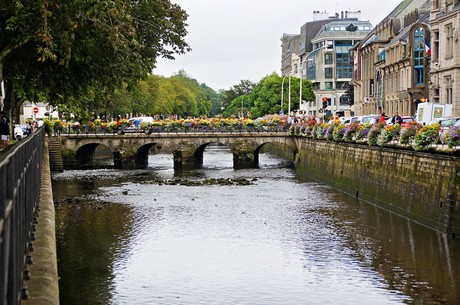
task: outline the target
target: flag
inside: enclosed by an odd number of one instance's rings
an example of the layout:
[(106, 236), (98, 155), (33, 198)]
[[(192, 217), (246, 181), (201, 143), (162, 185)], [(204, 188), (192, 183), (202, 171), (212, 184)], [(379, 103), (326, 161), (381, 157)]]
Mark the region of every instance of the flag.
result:
[(428, 40), (428, 39), (425, 38), (425, 50), (426, 54), (430, 55), (431, 57), (431, 49), (430, 44)]

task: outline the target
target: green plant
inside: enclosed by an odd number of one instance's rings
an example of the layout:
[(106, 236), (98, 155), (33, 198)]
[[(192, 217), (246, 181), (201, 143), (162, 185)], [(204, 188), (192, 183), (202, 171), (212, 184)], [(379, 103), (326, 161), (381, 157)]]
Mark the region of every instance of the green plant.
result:
[(446, 133), (443, 139), (443, 142), (451, 149), (455, 147), (460, 145), (460, 130), (458, 127), (454, 126), (455, 127), (451, 127)]
[(339, 142), (343, 140), (344, 135), (346, 128), (347, 127), (343, 124), (336, 124), (333, 131), (333, 140), (337, 142)]
[(437, 123), (434, 124), (428, 125), (423, 127), (416, 133), (413, 145), (411, 146), (415, 149), (414, 150), (418, 151), (433, 143), (435, 143), (438, 139), (439, 135), (439, 131), (440, 125)]
[(382, 123), (378, 123), (380, 124), (373, 125), (370, 130), (368, 136), (368, 144), (369, 146), (373, 146), (377, 145), (378, 138), (384, 126)]
[(398, 137), (401, 129), (399, 124), (394, 124), (396, 125), (386, 125), (381, 131), (377, 139), (377, 145), (382, 146), (383, 146)]
[(415, 136), (418, 130), (420, 129), (420, 125), (418, 123), (414, 122), (410, 123), (405, 127), (402, 128), (399, 135), (399, 143), (402, 144), (409, 144), (410, 142)]

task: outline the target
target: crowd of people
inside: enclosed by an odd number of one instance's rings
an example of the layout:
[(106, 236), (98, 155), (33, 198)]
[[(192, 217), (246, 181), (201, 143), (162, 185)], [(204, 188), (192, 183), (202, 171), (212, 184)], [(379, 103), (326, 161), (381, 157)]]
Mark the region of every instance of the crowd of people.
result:
[[(44, 121), (40, 119), (36, 121), (27, 121), (23, 124), (16, 124), (13, 129), (13, 138), (18, 140), (32, 133), (44, 125)], [(10, 121), (6, 115), (5, 111), (0, 111), (0, 127), (1, 143), (1, 148), (4, 149), (9, 146), (11, 136)]]

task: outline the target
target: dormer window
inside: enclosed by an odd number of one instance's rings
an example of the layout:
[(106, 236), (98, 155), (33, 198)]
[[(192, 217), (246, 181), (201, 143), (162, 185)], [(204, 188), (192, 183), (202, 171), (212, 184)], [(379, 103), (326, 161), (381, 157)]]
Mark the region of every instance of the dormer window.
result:
[(357, 30), (359, 28), (352, 23), (346, 27), (346, 30), (350, 32), (356, 32)]

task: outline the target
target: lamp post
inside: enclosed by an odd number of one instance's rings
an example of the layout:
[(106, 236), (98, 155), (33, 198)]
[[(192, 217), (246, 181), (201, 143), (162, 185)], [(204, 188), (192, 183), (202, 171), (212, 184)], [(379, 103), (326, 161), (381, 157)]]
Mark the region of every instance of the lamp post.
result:
[(302, 66), (302, 61), (300, 64), (300, 83), (299, 88), (300, 86), (299, 93), (299, 111), (301, 110), (302, 100), (302, 71), (303, 73)]
[(291, 77), (292, 73), (290, 73), (289, 76), (289, 89), (288, 94), (289, 92), (288, 101), (288, 114), (290, 118), (291, 112), (291, 85)]
[[(283, 103), (284, 97), (283, 99), (284, 89), (284, 81), (287, 76), (289, 76), (289, 85), (290, 83), (290, 77), (292, 73), (292, 72), (287, 73), (283, 78), (282, 81), (281, 100), (281, 111), (279, 111), (284, 113), (283, 108)], [(290, 98), (290, 91), (289, 93), (289, 100)], [(290, 85), (289, 88), (290, 90)]]

